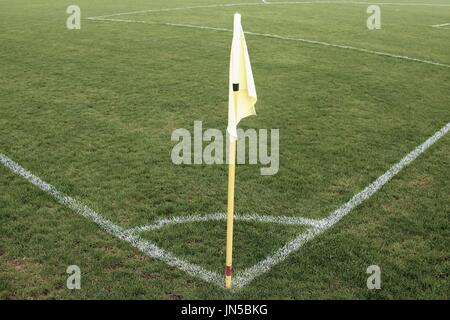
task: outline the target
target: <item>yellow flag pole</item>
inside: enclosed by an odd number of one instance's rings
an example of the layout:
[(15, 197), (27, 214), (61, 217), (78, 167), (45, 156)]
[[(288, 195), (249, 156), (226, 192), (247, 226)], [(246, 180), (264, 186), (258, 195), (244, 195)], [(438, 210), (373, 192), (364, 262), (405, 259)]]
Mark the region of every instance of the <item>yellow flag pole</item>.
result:
[[(227, 228), (226, 251), (226, 275), (225, 288), (231, 288), (232, 278), (232, 263), (233, 241), (234, 210), (235, 177), (236, 161), (236, 144), (237, 138), (230, 135), (229, 138), (229, 161), (228, 184), (228, 189), (227, 212)], [(237, 93), (234, 91), (233, 96), (235, 103), (235, 107), (237, 104)]]
[(227, 214), (227, 229), (226, 252), (226, 288), (231, 288), (232, 270), (232, 261), (233, 239), (234, 208), (234, 200), (235, 178), (235, 174), (236, 144), (236, 139), (230, 136), (229, 153), (229, 162), (228, 185), (228, 191)]

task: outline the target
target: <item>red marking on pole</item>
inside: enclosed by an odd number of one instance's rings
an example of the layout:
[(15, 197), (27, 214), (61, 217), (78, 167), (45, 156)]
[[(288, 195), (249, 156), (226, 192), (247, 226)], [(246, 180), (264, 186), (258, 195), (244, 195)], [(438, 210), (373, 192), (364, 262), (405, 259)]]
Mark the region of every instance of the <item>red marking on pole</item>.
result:
[(226, 266), (226, 276), (231, 276), (232, 274), (232, 267), (230, 266)]

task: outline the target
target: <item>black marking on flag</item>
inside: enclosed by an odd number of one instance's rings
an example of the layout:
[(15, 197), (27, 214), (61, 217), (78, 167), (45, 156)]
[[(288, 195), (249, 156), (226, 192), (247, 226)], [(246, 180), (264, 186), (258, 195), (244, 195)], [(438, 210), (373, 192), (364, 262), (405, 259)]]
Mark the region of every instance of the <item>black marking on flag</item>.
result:
[(233, 84), (233, 90), (234, 92), (238, 92), (239, 90), (239, 83), (235, 84)]

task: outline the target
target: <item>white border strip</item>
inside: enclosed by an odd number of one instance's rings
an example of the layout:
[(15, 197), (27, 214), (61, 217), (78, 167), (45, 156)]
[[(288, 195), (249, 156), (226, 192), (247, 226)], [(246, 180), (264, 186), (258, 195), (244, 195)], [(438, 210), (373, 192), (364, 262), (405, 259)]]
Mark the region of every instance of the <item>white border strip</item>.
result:
[(175, 267), (184, 271), (190, 275), (215, 284), (219, 286), (223, 286), (224, 280), (222, 276), (215, 272), (209, 271), (201, 267), (178, 258), (171, 253), (160, 248), (155, 244), (136, 235), (128, 232), (108, 219), (104, 218), (93, 210), (69, 196), (59, 191), (53, 186), (45, 182), (25, 169), (17, 163), (0, 152), (0, 163), (10, 170), (14, 173), (20, 176), (51, 196), (58, 202), (91, 221), (110, 234), (121, 240), (128, 242), (134, 247), (138, 249), (146, 255), (160, 260), (171, 266)]
[(283, 261), (292, 253), (300, 249), (306, 243), (333, 226), (355, 208), (368, 199), (379, 190), (405, 167), (415, 160), (415, 159), (450, 131), (450, 122), (406, 156), (361, 192), (357, 194), (350, 200), (346, 203), (330, 214), (328, 218), (322, 220), (323, 222), (322, 226), (310, 229), (285, 245), (276, 252), (247, 270), (240, 274), (236, 277), (235, 286), (241, 288), (263, 273), (268, 271), (277, 264)]

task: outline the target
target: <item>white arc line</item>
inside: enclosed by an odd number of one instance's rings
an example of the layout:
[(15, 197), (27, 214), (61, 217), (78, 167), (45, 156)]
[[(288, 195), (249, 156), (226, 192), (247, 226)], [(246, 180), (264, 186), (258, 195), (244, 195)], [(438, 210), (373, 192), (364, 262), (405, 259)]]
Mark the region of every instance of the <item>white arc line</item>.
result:
[(107, 18), (117, 16), (130, 15), (150, 13), (166, 12), (177, 11), (189, 10), (214, 8), (227, 7), (246, 6), (261, 5), (261, 3), (232, 3), (230, 4), (224, 4), (202, 5), (196, 6), (180, 7), (170, 8), (154, 9), (135, 11), (126, 12), (120, 13), (114, 13), (112, 14), (88, 17), (85, 19), (90, 19)]
[[(127, 230), (128, 233), (133, 234), (137, 234), (148, 231), (158, 230), (168, 226), (173, 225), (197, 222), (220, 221), (226, 221), (226, 213), (213, 213), (206, 215), (197, 215), (177, 216), (158, 220), (156, 223), (148, 225), (141, 226)], [(324, 222), (321, 220), (309, 219), (300, 217), (278, 216), (273, 216), (253, 214), (235, 214), (233, 218), (237, 221), (268, 223), (283, 225), (303, 225), (317, 227), (321, 226)]]
[(270, 256), (244, 271), (236, 277), (235, 286), (241, 288), (258, 276), (268, 271), (277, 264), (285, 260), (289, 255), (298, 250), (306, 243), (333, 226), (355, 208), (368, 199), (379, 190), (405, 167), (415, 160), (415, 159), (450, 131), (450, 122), (449, 122), (421, 145), (417, 147), (391, 168), (362, 191), (354, 196), (353, 198), (330, 214), (328, 218), (323, 219), (323, 223), (321, 226), (312, 228), (305, 233), (301, 234), (296, 238), (289, 242)]
[(380, 5), (403, 6), (419, 6), (442, 7), (446, 7), (450, 6), (450, 4), (440, 4), (418, 3), (405, 3), (383, 2), (368, 2), (346, 1), (304, 1), (282, 2), (271, 2), (263, 0), (263, 2), (245, 3), (214, 4), (210, 5), (204, 5), (181, 7), (153, 9), (134, 11), (118, 13), (115, 13), (104, 15), (88, 17), (86, 19), (104, 18), (118, 16), (151, 13), (164, 12), (177, 11), (201, 9), (215, 8), (228, 7), (247, 6), (270, 5), (315, 5), (319, 4), (344, 5)]
[(20, 176), (51, 196), (62, 205), (66, 206), (78, 214), (92, 221), (105, 231), (119, 239), (127, 242), (148, 256), (158, 259), (169, 265), (184, 271), (192, 276), (196, 277), (219, 286), (223, 286), (224, 279), (218, 273), (207, 270), (201, 267), (178, 258), (171, 253), (160, 248), (155, 244), (136, 235), (128, 232), (108, 219), (104, 218), (93, 210), (69, 196), (59, 191), (53, 186), (45, 182), (25, 169), (17, 163), (0, 152), (0, 163), (14, 173)]

